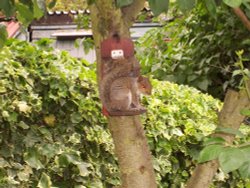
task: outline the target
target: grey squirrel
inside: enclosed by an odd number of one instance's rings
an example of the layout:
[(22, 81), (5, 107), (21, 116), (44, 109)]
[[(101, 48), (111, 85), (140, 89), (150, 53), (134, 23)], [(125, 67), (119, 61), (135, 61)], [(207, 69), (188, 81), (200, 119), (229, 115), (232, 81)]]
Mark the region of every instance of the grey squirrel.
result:
[(101, 82), (100, 93), (101, 99), (104, 105), (108, 111), (132, 111), (145, 110), (140, 104), (139, 98), (141, 93), (146, 94), (151, 94), (152, 87), (148, 78), (139, 75), (139, 64), (135, 57), (132, 57), (128, 59), (121, 59), (116, 61), (111, 64), (112, 70), (107, 73), (103, 78)]
[(116, 80), (111, 84), (110, 95), (110, 106), (109, 106), (111, 110), (130, 111), (135, 111), (142, 110), (146, 109), (144, 107), (140, 105), (140, 94), (150, 95), (151, 93), (152, 87), (148, 78), (141, 76), (137, 77), (123, 77), (119, 78)]

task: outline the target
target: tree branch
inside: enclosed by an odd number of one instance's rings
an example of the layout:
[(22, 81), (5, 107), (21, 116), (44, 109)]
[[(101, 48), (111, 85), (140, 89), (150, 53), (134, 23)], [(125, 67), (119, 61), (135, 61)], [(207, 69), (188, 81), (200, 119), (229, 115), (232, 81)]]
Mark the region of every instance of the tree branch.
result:
[[(245, 116), (241, 115), (240, 111), (245, 108), (249, 108), (250, 106), (250, 102), (246, 92), (245, 91), (237, 92), (230, 90), (227, 93), (225, 98), (223, 107), (221, 111), (218, 116), (219, 122), (219, 127), (227, 127), (235, 129), (239, 129), (240, 126), (245, 117)], [(213, 160), (202, 164), (198, 164), (194, 171), (193, 172), (192, 176), (187, 183), (187, 188), (202, 188), (200, 187), (208, 188), (211, 183), (216, 172), (219, 167), (219, 165), (218, 160)], [(230, 144), (232, 143), (235, 137), (235, 136), (231, 134), (222, 133), (220, 134), (213, 134), (213, 136), (220, 137), (224, 139)], [(249, 84), (248, 82), (248, 86), (249, 88)]]
[(245, 14), (240, 8), (241, 7), (235, 7), (237, 8), (233, 8), (234, 13), (237, 15), (247, 29), (250, 31), (250, 21)]
[(124, 20), (128, 27), (129, 27), (133, 24), (135, 20), (138, 15), (138, 14), (143, 8), (145, 4), (145, 0), (134, 0), (132, 4), (128, 6), (122, 8), (122, 11)]

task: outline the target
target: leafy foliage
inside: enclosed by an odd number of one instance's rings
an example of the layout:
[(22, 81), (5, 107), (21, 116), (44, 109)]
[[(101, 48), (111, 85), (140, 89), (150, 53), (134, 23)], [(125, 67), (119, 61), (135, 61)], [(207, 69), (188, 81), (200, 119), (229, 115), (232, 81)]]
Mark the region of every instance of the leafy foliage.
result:
[(5, 26), (0, 24), (0, 34), (1, 32), (0, 39), (0, 50), (2, 48), (5, 43), (6, 39), (7, 41), (8, 34), (6, 30), (6, 27)]
[[(83, 0), (56, 0), (56, 2), (54, 2), (51, 0), (46, 0), (47, 7), (51, 10), (69, 11), (72, 10), (83, 10), (87, 8), (88, 2), (89, 4), (93, 3), (91, 1)], [(54, 6), (49, 6), (51, 4)]]
[(97, 96), (95, 78), (95, 72), (83, 65), (87, 63), (71, 58), (66, 52), (55, 52), (44, 45), (48, 42), (45, 40), (39, 42), (41, 46), (37, 47), (24, 42), (19, 42), (15, 41), (11, 43), (1, 51), (0, 56), (1, 61), (0, 72), (1, 77), (0, 82), (0, 141), (1, 143), (0, 154), (1, 167), (0, 172), (0, 187), (45, 187), (50, 184), (62, 188), (76, 187), (83, 184), (87, 187), (100, 187), (103, 180), (103, 186), (107, 187), (111, 184), (115, 184), (118, 178), (117, 170), (115, 161), (112, 155), (112, 146), (109, 134), (105, 128), (107, 123), (100, 114), (100, 105)]
[[(29, 44), (25, 42), (11, 41), (4, 47), (0, 53), (0, 109), (0, 187), (58, 187), (62, 188), (95, 187), (111, 187), (119, 184), (119, 178), (117, 164), (113, 154), (113, 146), (110, 134), (107, 129), (107, 123), (101, 114), (101, 109), (97, 92), (96, 79), (93, 65), (87, 66), (86, 62), (72, 58), (65, 52), (54, 51), (47, 46), (48, 40), (38, 41), (38, 46)], [(190, 175), (190, 170), (193, 166), (192, 157), (197, 159), (200, 148), (199, 144), (204, 136), (212, 132), (215, 128), (217, 123), (215, 110), (221, 106), (220, 102), (210, 96), (204, 95), (195, 89), (170, 83), (153, 80), (154, 90), (152, 97), (143, 98), (143, 102), (148, 108), (148, 112), (142, 119), (154, 158), (154, 167), (157, 173), (157, 180), (160, 187), (182, 186)]]
[[(201, 5), (194, 10), (191, 15), (168, 23), (160, 29), (158, 28), (148, 32), (138, 43), (137, 53), (138, 57), (141, 61), (143, 68), (145, 74), (152, 73), (156, 79), (173, 81), (179, 84), (187, 84), (195, 87), (203, 91), (208, 92), (214, 96), (222, 98), (224, 92), (228, 87), (233, 88), (238, 88), (241, 76), (233, 76), (233, 72), (238, 69), (235, 64), (238, 57), (235, 51), (242, 49), (246, 52), (242, 55), (244, 59), (249, 59), (249, 41), (248, 37), (249, 33), (244, 27), (238, 18), (234, 17), (226, 7), (217, 8), (217, 20), (209, 16), (210, 13)], [(243, 66), (248, 67), (246, 60)]]
[(161, 1), (163, 0), (148, 0), (150, 7), (155, 16), (157, 16), (164, 12), (167, 12), (169, 7), (169, 0)]

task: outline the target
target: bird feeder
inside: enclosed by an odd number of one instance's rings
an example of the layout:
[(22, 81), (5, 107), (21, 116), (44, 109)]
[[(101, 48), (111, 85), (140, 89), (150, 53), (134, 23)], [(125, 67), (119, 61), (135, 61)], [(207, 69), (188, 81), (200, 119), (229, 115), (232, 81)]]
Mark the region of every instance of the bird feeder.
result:
[[(105, 78), (108, 74), (112, 74), (112, 72), (115, 68), (112, 67), (117, 67), (119, 60), (124, 59), (131, 59), (135, 58), (134, 55), (135, 51), (134, 50), (134, 46), (133, 41), (129, 38), (123, 38), (118, 35), (119, 34), (115, 34), (110, 37), (104, 40), (101, 44), (101, 49), (100, 47), (102, 61), (101, 62), (101, 79)], [(146, 109), (134, 110), (108, 110), (104, 105), (102, 111), (105, 116), (129, 116), (138, 115), (143, 113), (146, 112)], [(131, 72), (126, 75), (123, 75), (123, 77), (135, 77), (139, 76), (140, 73), (138, 72), (140, 68), (138, 63), (136, 60), (136, 62), (131, 70)]]
[(102, 59), (106, 60), (109, 59), (117, 59), (126, 58), (126, 59), (134, 55), (134, 46), (133, 41), (129, 38), (120, 38), (119, 36), (115, 35), (113, 35), (113, 36), (106, 39), (101, 43), (101, 55)]

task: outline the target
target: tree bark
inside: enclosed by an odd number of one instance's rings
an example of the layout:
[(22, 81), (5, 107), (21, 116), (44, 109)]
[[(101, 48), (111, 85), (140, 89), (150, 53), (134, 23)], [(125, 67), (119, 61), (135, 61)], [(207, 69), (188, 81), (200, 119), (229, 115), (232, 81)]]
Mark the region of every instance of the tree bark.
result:
[[(245, 116), (241, 115), (240, 112), (241, 110), (246, 108), (250, 109), (250, 101), (246, 91), (237, 92), (235, 91), (229, 90), (227, 93), (225, 98), (223, 107), (218, 116), (219, 121), (219, 125), (218, 126), (222, 127), (226, 127), (238, 130), (245, 117)], [(197, 166), (193, 172), (192, 176), (187, 183), (187, 188), (208, 188), (211, 183), (216, 172), (219, 167), (219, 165), (218, 160), (213, 160), (202, 164), (198, 164)], [(233, 141), (235, 136), (231, 134), (222, 133), (220, 134), (215, 134), (213, 135), (217, 137), (221, 137), (225, 139), (228, 144), (232, 144)], [(249, 85), (248, 83), (248, 87), (249, 89)]]
[[(140, 116), (120, 116), (118, 117), (108, 117), (109, 127), (115, 146), (115, 153), (117, 156), (121, 176), (122, 188), (157, 188), (156, 183), (151, 156), (145, 135), (142, 124), (140, 122)], [(101, 65), (102, 61), (100, 53), (100, 45), (103, 40), (108, 37), (114, 28), (119, 31), (121, 37), (130, 37), (129, 29), (139, 12), (143, 7), (145, 0), (136, 0), (129, 6), (120, 9), (114, 6), (114, 0), (97, 0), (90, 7), (92, 28), (95, 44), (97, 60), (97, 76), (99, 85), (100, 85), (101, 75)]]
[(143, 128), (141, 124), (139, 116), (133, 116), (129, 117), (115, 117), (109, 118), (109, 127), (114, 141), (115, 147), (115, 152), (118, 158), (118, 161), (121, 174), (122, 184), (121, 188), (156, 188), (155, 178), (152, 164), (151, 159), (151, 155), (148, 147), (147, 142)]

